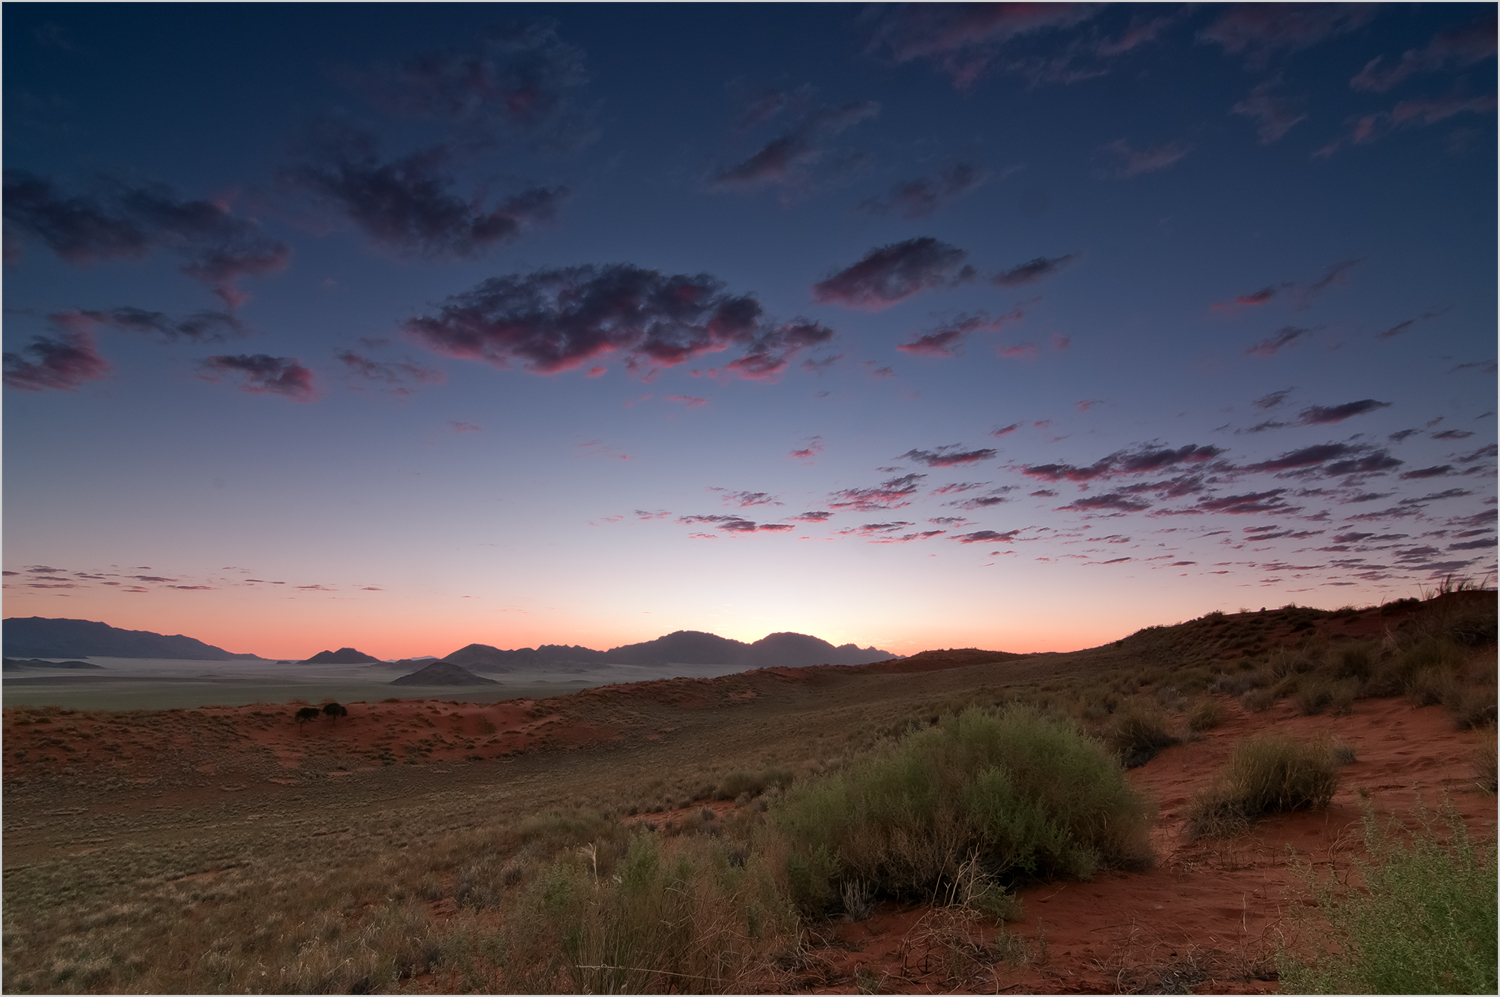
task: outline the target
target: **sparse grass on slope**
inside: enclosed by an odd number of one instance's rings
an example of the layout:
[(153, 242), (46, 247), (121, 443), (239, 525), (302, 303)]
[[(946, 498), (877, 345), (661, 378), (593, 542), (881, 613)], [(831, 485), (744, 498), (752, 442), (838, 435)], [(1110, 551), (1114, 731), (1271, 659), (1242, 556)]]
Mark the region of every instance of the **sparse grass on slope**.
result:
[(1220, 837), (1243, 833), (1257, 820), (1275, 813), (1326, 806), (1334, 794), (1338, 780), (1339, 752), (1331, 740), (1309, 742), (1281, 735), (1263, 735), (1238, 742), (1230, 759), (1213, 786), (1193, 798), (1188, 807), (1187, 828), (1191, 837)]
[(1320, 913), (1332, 931), (1314, 924), (1312, 933), (1323, 942), (1310, 961), (1285, 951), (1279, 956), (1281, 988), (1287, 992), (1408, 994), (1451, 993), (1494, 994), (1497, 990), (1497, 893), (1493, 846), (1475, 846), (1456, 812), (1447, 808), (1441, 829), (1418, 804), (1418, 830), (1409, 837), (1394, 826), (1382, 826), (1370, 812), (1364, 817), (1364, 842), (1372, 860), (1353, 862), (1362, 887), (1347, 879), (1308, 883)]

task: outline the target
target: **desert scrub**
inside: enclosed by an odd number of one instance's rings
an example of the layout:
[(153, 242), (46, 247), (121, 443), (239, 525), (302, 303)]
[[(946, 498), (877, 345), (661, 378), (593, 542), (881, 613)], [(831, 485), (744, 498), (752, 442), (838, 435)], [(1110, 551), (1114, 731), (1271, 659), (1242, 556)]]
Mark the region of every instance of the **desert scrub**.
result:
[(1278, 957), (1282, 990), (1301, 993), (1495, 993), (1497, 989), (1497, 895), (1493, 845), (1477, 847), (1456, 812), (1445, 800), (1441, 831), (1419, 801), (1414, 815), (1419, 828), (1409, 836), (1393, 821), (1383, 826), (1368, 809), (1363, 820), (1363, 838), (1371, 860), (1353, 859), (1354, 875), (1317, 884), (1309, 871), (1303, 875), (1322, 919), (1332, 930), (1318, 923), (1311, 932), (1321, 944), (1309, 960), (1284, 950)]
[(789, 841), (787, 868), (793, 899), (806, 911), (825, 914), (835, 905), (843, 883), (856, 880), (871, 884), (878, 895), (931, 897), (950, 892), (968, 867), (983, 873), (984, 883), (970, 875), (969, 901), (999, 914), (1008, 902), (994, 884), (1027, 876), (1089, 877), (1099, 867), (1139, 865), (1149, 860), (1150, 806), (1127, 784), (1120, 764), (1104, 747), (1070, 724), (1046, 718), (1030, 707), (1011, 705), (994, 712), (972, 709), (882, 748), (832, 774), (797, 785), (772, 808), (770, 816)]
[(1236, 744), (1232, 756), (1211, 787), (1195, 796), (1188, 805), (1187, 830), (1191, 838), (1229, 836), (1247, 831), (1254, 822), (1269, 814), (1326, 806), (1338, 785), (1339, 745), (1327, 738), (1311, 742), (1274, 734), (1249, 738)]
[(499, 944), (504, 978), (494, 982), (501, 991), (598, 993), (679, 991), (705, 993), (776, 987), (776, 962), (795, 953), (799, 944), (797, 916), (758, 850), (747, 853), (703, 836), (661, 839), (646, 832), (631, 836), (623, 856), (587, 846), (559, 859), (540, 872), (507, 912)]
[(1188, 715), (1186, 721), (1189, 730), (1195, 734), (1218, 727), (1225, 719), (1227, 712), (1222, 702), (1213, 698), (1205, 697), (1196, 704)]
[(1157, 703), (1142, 697), (1134, 697), (1121, 704), (1105, 730), (1105, 743), (1114, 750), (1127, 768), (1138, 767), (1145, 764), (1163, 749), (1177, 743), (1179, 739), (1168, 730), (1169, 719), (1164, 709)]

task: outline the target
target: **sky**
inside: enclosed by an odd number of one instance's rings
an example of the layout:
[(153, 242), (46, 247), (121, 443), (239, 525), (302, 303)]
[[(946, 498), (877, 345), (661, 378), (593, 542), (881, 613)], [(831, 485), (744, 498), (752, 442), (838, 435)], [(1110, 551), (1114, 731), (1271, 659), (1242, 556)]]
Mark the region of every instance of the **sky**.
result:
[(618, 646), (689, 628), (747, 641), (788, 630), (902, 653), (965, 645), (1020, 652), (1079, 649), (1216, 610), (1361, 605), (1428, 592), (1448, 576), (1493, 582), (1496, 563), (1496, 8), (1493, 4), (1051, 5), (6, 4), (3, 10), (4, 191), (3, 594), (5, 615), (86, 618), (281, 658), (349, 644), (382, 657), (447, 653), (466, 644)]

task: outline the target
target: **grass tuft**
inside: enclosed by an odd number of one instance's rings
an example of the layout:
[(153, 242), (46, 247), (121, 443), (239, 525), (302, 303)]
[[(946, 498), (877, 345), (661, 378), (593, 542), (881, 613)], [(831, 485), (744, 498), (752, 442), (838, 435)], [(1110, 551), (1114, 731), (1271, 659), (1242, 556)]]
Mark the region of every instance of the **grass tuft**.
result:
[(1322, 807), (1330, 801), (1337, 786), (1341, 747), (1328, 739), (1310, 743), (1281, 735), (1263, 735), (1238, 742), (1230, 759), (1213, 786), (1193, 798), (1188, 807), (1187, 829), (1190, 837), (1223, 837), (1241, 833), (1262, 817), (1281, 812)]

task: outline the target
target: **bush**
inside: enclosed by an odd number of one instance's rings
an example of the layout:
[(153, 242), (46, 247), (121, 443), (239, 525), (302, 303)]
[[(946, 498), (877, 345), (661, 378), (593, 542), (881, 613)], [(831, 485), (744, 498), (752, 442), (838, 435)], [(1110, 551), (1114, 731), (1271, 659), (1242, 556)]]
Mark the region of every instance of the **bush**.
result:
[(1226, 712), (1224, 705), (1218, 700), (1210, 698), (1205, 698), (1197, 704), (1187, 718), (1187, 724), (1190, 731), (1198, 733), (1218, 727), (1225, 720)]
[(1187, 829), (1191, 838), (1240, 834), (1261, 818), (1274, 813), (1325, 806), (1331, 800), (1338, 781), (1337, 745), (1326, 739), (1311, 743), (1280, 735), (1265, 735), (1238, 742), (1230, 759), (1212, 787), (1194, 797), (1188, 808)]
[(1320, 886), (1307, 877), (1319, 913), (1333, 929), (1330, 935), (1318, 924), (1316, 934), (1338, 948), (1322, 943), (1310, 962), (1284, 951), (1277, 956), (1282, 990), (1300, 993), (1495, 993), (1497, 989), (1497, 894), (1493, 848), (1475, 848), (1451, 803), (1444, 808), (1445, 837), (1437, 829), (1420, 803), (1416, 812), (1419, 828), (1404, 845), (1402, 832), (1390, 825), (1382, 827), (1368, 810), (1364, 819), (1364, 841), (1372, 861), (1353, 860), (1364, 889), (1334, 880)]
[(1177, 743), (1179, 739), (1167, 730), (1168, 718), (1162, 707), (1156, 703), (1140, 697), (1135, 697), (1126, 701), (1115, 713), (1105, 732), (1105, 742), (1117, 755), (1128, 769), (1146, 764), (1163, 749)]
[(1002, 901), (990, 885), (1027, 876), (1087, 877), (1102, 866), (1134, 866), (1150, 860), (1148, 803), (1128, 786), (1118, 760), (1072, 725), (1047, 719), (1029, 707), (1011, 705), (992, 713), (971, 709), (932, 728), (917, 732), (838, 772), (797, 786), (772, 808), (771, 815), (789, 839), (788, 877), (801, 907), (820, 914), (832, 908), (844, 882), (864, 881), (881, 896), (931, 896), (950, 891), (970, 868), (968, 894), (995, 905)]

